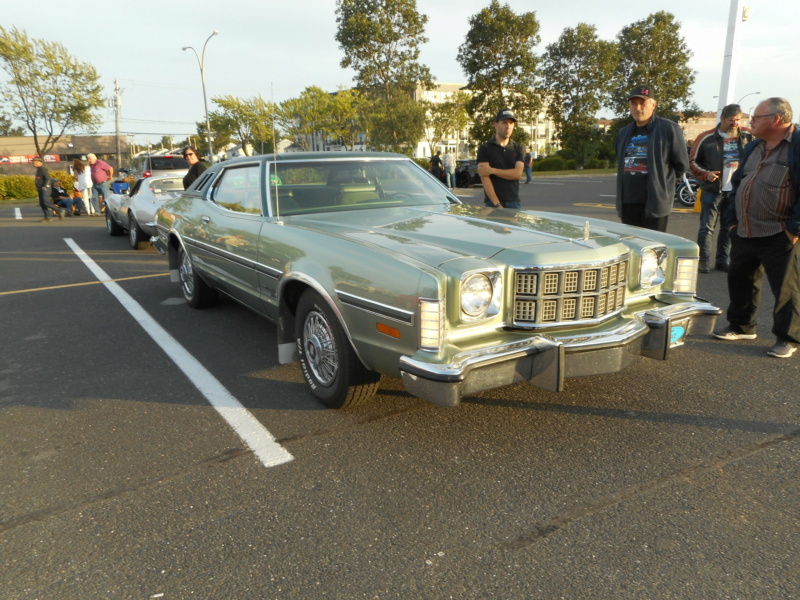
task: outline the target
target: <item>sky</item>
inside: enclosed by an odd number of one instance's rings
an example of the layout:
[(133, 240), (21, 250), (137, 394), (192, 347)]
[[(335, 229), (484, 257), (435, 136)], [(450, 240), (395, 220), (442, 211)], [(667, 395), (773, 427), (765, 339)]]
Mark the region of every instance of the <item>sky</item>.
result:
[[(165, 134), (180, 140), (196, 132), (195, 122), (205, 120), (200, 68), (193, 52), (180, 49), (192, 45), (201, 54), (205, 41), (214, 30), (220, 32), (207, 43), (204, 65), (209, 111), (215, 108), (210, 98), (227, 94), (243, 98), (259, 96), (277, 102), (298, 96), (308, 85), (330, 90), (352, 85), (354, 72), (339, 65), (343, 55), (336, 41), (336, 0), (195, 0), (188, 2), (149, 0), (92, 2), (43, 0), (36, 4), (15, 0), (3, 2), (2, 26), (24, 29), (30, 37), (61, 42), (72, 56), (95, 66), (109, 100), (113, 96), (115, 79), (122, 89), (121, 131), (135, 138), (137, 144), (155, 143)], [(500, 0), (518, 13), (534, 11), (540, 24), (541, 43), (534, 50), (539, 55), (568, 28), (583, 22), (596, 26), (599, 37), (613, 41), (622, 28), (659, 10), (669, 10), (682, 25), (681, 32), (693, 53), (688, 65), (697, 73), (692, 96), (702, 110), (715, 111), (717, 107), (731, 0), (682, 0), (635, 2), (624, 0), (564, 0), (560, 2), (528, 0)], [(772, 96), (786, 97), (794, 108), (796, 122), (800, 113), (800, 47), (795, 38), (800, 17), (800, 2), (793, 0), (744, 0), (750, 8), (750, 20), (741, 24), (736, 78), (731, 97), (748, 113), (760, 100)], [(455, 58), (468, 30), (470, 17), (489, 5), (490, 0), (416, 0), (419, 12), (428, 16), (426, 38), (420, 58), (439, 82), (466, 83), (466, 78)], [(99, 134), (115, 133), (115, 114), (111, 107), (103, 110)]]

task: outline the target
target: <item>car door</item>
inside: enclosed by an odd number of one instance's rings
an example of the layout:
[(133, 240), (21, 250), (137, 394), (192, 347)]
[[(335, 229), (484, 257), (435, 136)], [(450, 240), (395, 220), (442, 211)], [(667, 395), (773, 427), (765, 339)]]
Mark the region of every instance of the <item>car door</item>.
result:
[(262, 309), (258, 297), (258, 278), (256, 268), (259, 230), (264, 219), (263, 210), (261, 168), (258, 162), (233, 165), (223, 170), (216, 179), (209, 193), (209, 201), (202, 203), (199, 218), (203, 233), (202, 239), (195, 239), (196, 252), (201, 264), (201, 268), (214, 278), (217, 287), (239, 301), (257, 310)]

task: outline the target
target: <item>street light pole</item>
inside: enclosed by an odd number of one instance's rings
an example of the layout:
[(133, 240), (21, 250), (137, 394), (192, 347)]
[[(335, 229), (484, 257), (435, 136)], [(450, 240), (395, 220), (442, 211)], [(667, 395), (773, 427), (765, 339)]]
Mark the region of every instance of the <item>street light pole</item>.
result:
[(206, 46), (212, 37), (218, 35), (218, 31), (214, 30), (212, 34), (205, 41), (202, 52), (202, 56), (198, 55), (197, 51), (192, 46), (183, 47), (182, 50), (185, 51), (189, 49), (193, 51), (198, 62), (201, 74), (202, 89), (203, 93), (206, 122), (207, 141), (209, 152), (208, 160), (213, 164), (213, 152), (211, 139), (210, 124), (208, 112), (207, 99), (205, 84), (204, 66)]
[(742, 100), (749, 96), (753, 95), (757, 95), (761, 93), (759, 92), (752, 92), (754, 93), (749, 93), (744, 96), (738, 100), (736, 104), (741, 105)]

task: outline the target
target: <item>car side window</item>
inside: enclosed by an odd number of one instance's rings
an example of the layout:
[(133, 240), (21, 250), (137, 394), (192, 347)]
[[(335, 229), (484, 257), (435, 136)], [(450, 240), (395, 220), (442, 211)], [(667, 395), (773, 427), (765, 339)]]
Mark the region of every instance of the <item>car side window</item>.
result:
[(232, 211), (258, 215), (262, 215), (261, 186), (261, 170), (258, 164), (227, 168), (217, 180), (212, 191), (212, 200), (221, 206)]

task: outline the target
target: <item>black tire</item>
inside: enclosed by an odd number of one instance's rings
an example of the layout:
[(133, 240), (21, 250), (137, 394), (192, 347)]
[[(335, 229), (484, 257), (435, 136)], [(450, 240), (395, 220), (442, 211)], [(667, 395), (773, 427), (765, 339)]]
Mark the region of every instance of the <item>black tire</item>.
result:
[(107, 208), (105, 213), (106, 225), (107, 230), (110, 236), (119, 236), (124, 234), (124, 228), (122, 227), (116, 222), (111, 214), (109, 209)]
[(203, 308), (214, 304), (218, 297), (217, 292), (206, 283), (193, 267), (190, 257), (182, 247), (179, 252), (179, 274), (183, 295), (187, 303), (194, 308)]
[(296, 339), (303, 375), (313, 394), (324, 406), (335, 409), (352, 408), (365, 403), (373, 398), (379, 387), (380, 375), (367, 369), (358, 358), (335, 315), (319, 294), (312, 290), (307, 290), (300, 298), (296, 315)]
[(696, 201), (696, 190), (689, 186), (684, 183), (679, 185), (677, 192), (677, 197), (680, 203), (685, 206), (689, 207), (693, 207)]
[(138, 223), (133, 215), (129, 213), (129, 238), (132, 249), (137, 250), (144, 249), (149, 245), (149, 241), (144, 233), (139, 226)]
[(457, 174), (457, 179), (458, 187), (464, 188), (468, 188), (471, 182), (470, 180), (471, 178), (468, 172), (463, 171)]

